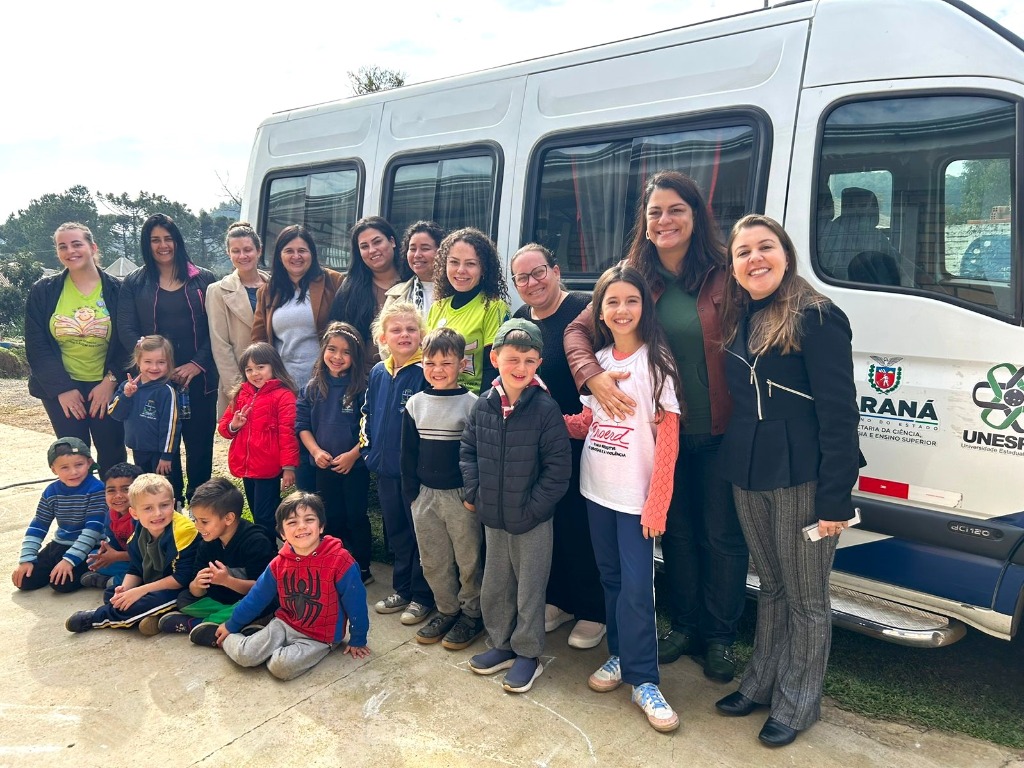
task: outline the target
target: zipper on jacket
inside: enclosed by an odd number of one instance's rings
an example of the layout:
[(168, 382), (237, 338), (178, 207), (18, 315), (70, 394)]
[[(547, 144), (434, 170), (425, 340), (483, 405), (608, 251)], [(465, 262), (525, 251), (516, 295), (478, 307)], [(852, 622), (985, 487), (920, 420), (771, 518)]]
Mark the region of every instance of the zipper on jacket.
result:
[(774, 387), (806, 399), (813, 401), (813, 397), (807, 394), (775, 382), (770, 379), (767, 379), (768, 390), (770, 399), (773, 396), (772, 389)]
[(757, 409), (758, 421), (763, 420), (763, 416), (761, 400), (761, 392), (755, 371), (757, 363), (760, 359), (758, 355), (755, 359), (753, 364), (749, 363), (744, 357), (737, 354), (729, 349), (724, 350), (743, 362), (750, 370), (750, 383), (754, 386), (757, 405)]

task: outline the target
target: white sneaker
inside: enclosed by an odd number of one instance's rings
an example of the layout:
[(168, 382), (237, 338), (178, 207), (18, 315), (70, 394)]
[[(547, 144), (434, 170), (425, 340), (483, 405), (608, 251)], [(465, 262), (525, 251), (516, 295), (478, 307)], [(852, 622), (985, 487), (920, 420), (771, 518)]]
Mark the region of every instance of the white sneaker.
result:
[(406, 607), (400, 617), (400, 622), (404, 625), (415, 625), (425, 620), (434, 609), (412, 600)]
[(545, 604), (545, 632), (549, 633), (553, 631), (563, 624), (573, 620), (574, 616), (551, 604)]
[(582, 649), (589, 649), (597, 646), (605, 636), (606, 632), (606, 628), (605, 624), (595, 622), (587, 620), (580, 620), (575, 625), (568, 638), (568, 645), (575, 648)]
[(595, 672), (588, 679), (588, 684), (591, 689), (598, 692), (608, 692), (617, 688), (622, 683), (620, 658), (613, 655)]
[(653, 683), (645, 683), (638, 686), (633, 686), (632, 701), (643, 710), (647, 717), (649, 724), (656, 730), (660, 732), (668, 732), (673, 731), (679, 727), (679, 718), (663, 697), (657, 685)]

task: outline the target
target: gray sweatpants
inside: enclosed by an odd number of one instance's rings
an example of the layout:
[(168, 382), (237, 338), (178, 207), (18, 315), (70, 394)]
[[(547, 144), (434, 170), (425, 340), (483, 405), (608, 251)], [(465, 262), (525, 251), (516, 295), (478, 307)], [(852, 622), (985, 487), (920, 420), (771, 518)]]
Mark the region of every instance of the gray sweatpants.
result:
[(461, 611), (471, 618), (480, 618), (481, 556), (482, 529), (477, 515), (464, 507), (462, 489), (434, 489), (421, 485), (419, 494), (411, 506), (415, 531), (423, 573), (434, 595), (436, 606), (441, 613), (453, 615)]
[(757, 606), (757, 623), (753, 654), (740, 683), (739, 691), (753, 701), (770, 706), (771, 716), (788, 726), (801, 731), (819, 719), (824, 676), (830, 648), (831, 624), (829, 577), (837, 542), (837, 537), (826, 537), (817, 542), (808, 542), (803, 536), (801, 528), (817, 520), (814, 507), (816, 483), (812, 481), (795, 487), (759, 492), (733, 488), (737, 514), (761, 583)]
[(549, 520), (522, 534), (510, 534), (500, 529), (485, 527), (486, 553), (481, 595), (481, 606), (484, 623), (494, 648), (513, 651), (519, 656), (536, 659), (543, 652), (545, 639), (544, 615), (546, 587), (550, 571), (553, 537), (553, 522)]
[(269, 672), (278, 679), (290, 680), (306, 672), (327, 656), (333, 646), (312, 639), (275, 617), (260, 631), (248, 637), (238, 633), (228, 635), (221, 646), (230, 659), (245, 667), (254, 667), (266, 661)]

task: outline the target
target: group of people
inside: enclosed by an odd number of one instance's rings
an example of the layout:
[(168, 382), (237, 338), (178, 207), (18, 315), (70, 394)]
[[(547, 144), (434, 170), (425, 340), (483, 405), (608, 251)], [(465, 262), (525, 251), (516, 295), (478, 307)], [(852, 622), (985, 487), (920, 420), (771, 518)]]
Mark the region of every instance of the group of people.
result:
[[(504, 690), (527, 692), (541, 673), (545, 634), (574, 619), (569, 645), (591, 649), (606, 639), (610, 656), (587, 681), (599, 693), (630, 683), (633, 700), (657, 731), (672, 731), (680, 720), (660, 691), (660, 667), (688, 654), (701, 659), (706, 677), (727, 683), (735, 677), (734, 643), (743, 606), (749, 558), (761, 578), (754, 654), (736, 690), (715, 705), (726, 716), (770, 709), (759, 739), (772, 747), (790, 743), (818, 718), (831, 628), (828, 579), (837, 538), (854, 514), (851, 493), (860, 466), (850, 324), (841, 310), (797, 276), (794, 245), (777, 221), (753, 213), (737, 222), (725, 243), (697, 185), (682, 173), (661, 170), (646, 181), (627, 256), (600, 277), (592, 294), (564, 289), (553, 253), (533, 242), (517, 250), (508, 266), (522, 305), (511, 319), (503, 266), (493, 241), (473, 228), (446, 233), (432, 221), (412, 224), (401, 242), (383, 217), (364, 217), (351, 229), (352, 264), (346, 276), (320, 265), (312, 234), (301, 225), (286, 226), (277, 238), (269, 272), (261, 271), (261, 239), (245, 221), (231, 226), (225, 243), (235, 271), (221, 281), (191, 263), (174, 221), (157, 213), (142, 228), (143, 266), (120, 284), (97, 269), (97, 250), (87, 226), (63, 224), (53, 238), (65, 271), (34, 286), (25, 316), (32, 393), (42, 398), (58, 438), (48, 457), (58, 480), (45, 493), (27, 533), (14, 582), (19, 588), (101, 586), (105, 606), (69, 617), (68, 630), (138, 625), (144, 633), (187, 632), (198, 645), (220, 645), (240, 665), (263, 663), (283, 679), (303, 673), (348, 636), (347, 652), (368, 655), (365, 585), (372, 581), (367, 493), (374, 472), (388, 545), (394, 553), (392, 593), (373, 607), (419, 628), (416, 641), (461, 651), (486, 632), (491, 647), (468, 661), (480, 675), (505, 670)], [(214, 425), (230, 444), (229, 470), (242, 481), (254, 523), (242, 520), (242, 496), (228, 481), (210, 476)], [(658, 637), (654, 606), (654, 539), (661, 536), (672, 629)], [(106, 489), (88, 474), (91, 436)], [(178, 440), (186, 442), (185, 490)], [(803, 529), (816, 526), (821, 540), (806, 540)], [(58, 535), (41, 546), (54, 518)], [(193, 520), (174, 509), (185, 500)]]

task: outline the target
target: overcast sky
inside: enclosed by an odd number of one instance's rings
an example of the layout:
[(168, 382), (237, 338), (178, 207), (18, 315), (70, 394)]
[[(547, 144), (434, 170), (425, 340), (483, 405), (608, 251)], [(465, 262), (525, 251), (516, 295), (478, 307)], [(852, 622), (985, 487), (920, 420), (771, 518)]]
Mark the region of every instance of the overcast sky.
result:
[[(103, 0), (93, 3), (44, 0), (6, 4), (1, 12), (0, 72), (3, 78), (0, 114), (0, 222), (39, 196), (82, 184), (94, 192), (155, 192), (189, 205), (194, 210), (214, 208), (224, 199), (217, 173), (241, 189), (256, 126), (273, 112), (350, 96), (347, 72), (369, 63), (406, 71), (409, 83), (434, 79), (760, 8), (763, 0), (388, 0), (381, 2), (266, 1), (182, 0), (173, 3)], [(974, 6), (1024, 36), (1024, 3), (1019, 0), (973, 0)]]

